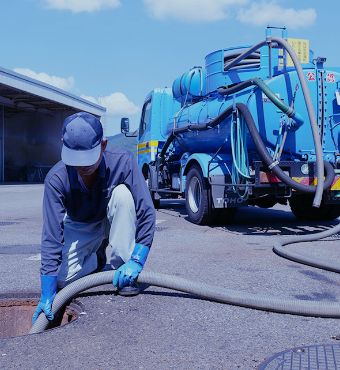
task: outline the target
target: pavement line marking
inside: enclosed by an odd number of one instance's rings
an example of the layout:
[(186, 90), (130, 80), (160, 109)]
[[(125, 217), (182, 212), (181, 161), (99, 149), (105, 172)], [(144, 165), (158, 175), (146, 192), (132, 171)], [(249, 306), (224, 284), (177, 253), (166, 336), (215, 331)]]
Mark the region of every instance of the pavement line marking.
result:
[(26, 260), (35, 261), (41, 261), (41, 254), (39, 253), (40, 254), (33, 255), (27, 258), (26, 259)]

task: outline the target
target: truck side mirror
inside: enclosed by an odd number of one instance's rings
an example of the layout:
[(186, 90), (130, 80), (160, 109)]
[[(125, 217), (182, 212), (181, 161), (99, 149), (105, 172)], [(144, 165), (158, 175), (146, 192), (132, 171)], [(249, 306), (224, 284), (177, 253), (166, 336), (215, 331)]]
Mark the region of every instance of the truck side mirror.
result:
[(122, 118), (121, 119), (121, 133), (125, 134), (129, 133), (129, 118), (125, 117), (124, 117)]

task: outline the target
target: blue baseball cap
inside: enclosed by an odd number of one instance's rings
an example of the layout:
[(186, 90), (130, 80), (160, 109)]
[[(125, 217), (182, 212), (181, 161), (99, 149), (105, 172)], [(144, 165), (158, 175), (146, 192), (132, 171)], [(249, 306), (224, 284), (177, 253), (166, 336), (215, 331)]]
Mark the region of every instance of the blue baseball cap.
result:
[(75, 166), (90, 166), (94, 164), (99, 160), (101, 152), (101, 144), (103, 137), (103, 129), (100, 120), (93, 115), (85, 112), (80, 112), (67, 117), (64, 121), (62, 129), (62, 137), (63, 143), (61, 155), (62, 160), (66, 165)]

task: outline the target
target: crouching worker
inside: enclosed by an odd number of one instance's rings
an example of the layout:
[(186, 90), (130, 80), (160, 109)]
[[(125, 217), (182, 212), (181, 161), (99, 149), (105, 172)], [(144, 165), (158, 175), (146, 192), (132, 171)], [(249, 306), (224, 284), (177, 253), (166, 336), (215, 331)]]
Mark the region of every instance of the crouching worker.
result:
[(153, 239), (155, 224), (155, 210), (144, 178), (132, 154), (126, 151), (106, 151), (107, 141), (103, 136), (103, 130), (99, 119), (89, 113), (79, 112), (65, 119), (62, 130), (63, 145), (61, 155), (62, 161), (58, 162), (49, 172), (45, 180), (43, 207), (43, 223), (41, 253), (41, 297), (32, 319), (33, 323), (43, 311), (49, 320), (53, 320), (51, 306), (58, 289), (84, 276), (102, 270), (106, 263), (106, 247), (109, 246), (111, 251), (110, 265), (116, 272), (112, 283), (121, 295), (137, 295), (139, 291), (136, 281), (146, 261)]

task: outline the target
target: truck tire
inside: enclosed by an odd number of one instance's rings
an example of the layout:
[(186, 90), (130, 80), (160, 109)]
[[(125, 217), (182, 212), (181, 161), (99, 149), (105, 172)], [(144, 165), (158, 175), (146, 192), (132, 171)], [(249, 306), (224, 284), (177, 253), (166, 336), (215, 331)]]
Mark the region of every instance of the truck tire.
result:
[(210, 185), (204, 177), (202, 173), (201, 169), (198, 165), (194, 165), (188, 171), (186, 179), (185, 202), (186, 210), (190, 221), (196, 224), (203, 225), (218, 225), (231, 223), (237, 212), (238, 208), (222, 208), (214, 209), (210, 193)]
[(265, 209), (274, 207), (274, 206), (277, 202), (275, 198), (268, 196), (260, 198), (259, 198), (254, 201), (255, 205), (261, 208), (265, 208)]
[(331, 220), (335, 219), (340, 216), (340, 206), (333, 204), (326, 204), (322, 200), (320, 207), (316, 208), (312, 206), (313, 202), (313, 195), (309, 194), (293, 194), (291, 198), (289, 198), (289, 202), (291, 210), (297, 219), (302, 220), (316, 221), (323, 220)]
[(190, 221), (196, 224), (202, 225), (210, 223), (212, 221), (211, 217), (211, 213), (209, 185), (206, 180), (203, 176), (201, 169), (198, 165), (193, 165), (189, 170), (186, 177), (185, 202), (186, 210)]
[(160, 207), (160, 199), (155, 198), (155, 194), (154, 192), (150, 192), (151, 198), (155, 209), (159, 209)]
[(146, 175), (146, 177), (144, 174), (145, 180), (146, 182), (149, 190), (152, 201), (155, 208), (155, 209), (159, 209), (160, 207), (160, 199), (156, 198), (155, 197), (155, 192), (153, 191), (151, 191), (151, 172), (149, 168), (148, 169)]

